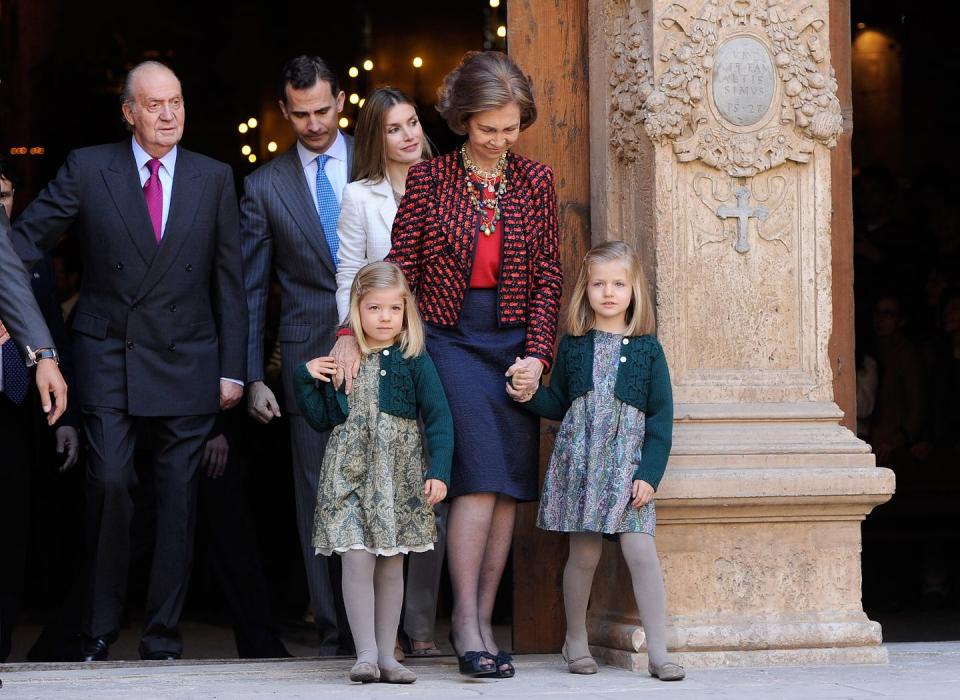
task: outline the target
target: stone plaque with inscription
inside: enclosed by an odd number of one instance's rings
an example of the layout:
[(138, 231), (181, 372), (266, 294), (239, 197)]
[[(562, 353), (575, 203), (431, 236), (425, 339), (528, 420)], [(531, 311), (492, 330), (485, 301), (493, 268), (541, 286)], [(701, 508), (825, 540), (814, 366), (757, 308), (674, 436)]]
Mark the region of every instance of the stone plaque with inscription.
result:
[(740, 36), (725, 42), (717, 51), (712, 78), (714, 102), (720, 115), (732, 124), (743, 127), (750, 126), (760, 121), (768, 111), (774, 98), (775, 86), (774, 66), (770, 54), (761, 42), (752, 37)]

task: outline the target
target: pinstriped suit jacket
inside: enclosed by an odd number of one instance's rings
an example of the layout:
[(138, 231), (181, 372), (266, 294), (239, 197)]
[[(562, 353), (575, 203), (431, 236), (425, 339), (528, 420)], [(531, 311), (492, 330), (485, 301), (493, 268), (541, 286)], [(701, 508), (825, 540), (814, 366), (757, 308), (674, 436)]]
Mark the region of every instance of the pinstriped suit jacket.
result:
[[(315, 206), (306, 185), (300, 160), (295, 145), (281, 156), (260, 167), (246, 178), (240, 206), (243, 257), (249, 319), (247, 382), (262, 380), (264, 367), (264, 327), (271, 274), (271, 268), (275, 269), (281, 289), (281, 315), (279, 333), (286, 412), (299, 415), (292, 389), (292, 374), (298, 365), (332, 349), (338, 319), (336, 301), (336, 271)], [(352, 169), (353, 139), (347, 135), (348, 172)]]

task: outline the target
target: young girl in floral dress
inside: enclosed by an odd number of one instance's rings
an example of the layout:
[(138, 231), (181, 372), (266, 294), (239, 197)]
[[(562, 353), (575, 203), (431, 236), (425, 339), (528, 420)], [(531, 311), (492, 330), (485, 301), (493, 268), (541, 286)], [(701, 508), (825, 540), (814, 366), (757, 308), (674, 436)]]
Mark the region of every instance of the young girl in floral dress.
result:
[(631, 575), (634, 593), (647, 641), (650, 674), (662, 680), (682, 680), (684, 668), (668, 659), (665, 636), (666, 619), (662, 576), (654, 541), (655, 523), (654, 493), (664, 472), (672, 441), (673, 404), (669, 373), (662, 347), (656, 338), (653, 308), (638, 255), (624, 242), (614, 241), (595, 246), (586, 256), (568, 308), (568, 334), (560, 342), (549, 388), (541, 386), (532, 397), (507, 385), (507, 393), (537, 415), (562, 422), (549, 463), (540, 502), (538, 525), (542, 529), (569, 533), (569, 557), (562, 577), (567, 627), (563, 653), (571, 673), (596, 674), (598, 665), (589, 653), (586, 626), (586, 612), (594, 573), (602, 551), (602, 535), (617, 535)]
[[(433, 506), (447, 495), (453, 448), (453, 429), (450, 411), (434, 365), (424, 348), (424, 334), (417, 307), (402, 272), (393, 264), (375, 261), (359, 270), (351, 286), (349, 322), (362, 352), (361, 368), (349, 396), (329, 382), (337, 367), (332, 357), (319, 357), (299, 367), (293, 376), (297, 403), (310, 425), (318, 431), (331, 430), (322, 465), (315, 515), (313, 542), (319, 555), (338, 554), (342, 557), (344, 602), (357, 653), (357, 662), (349, 673), (352, 681), (368, 682), (413, 683), (417, 676), (394, 659), (394, 647), (403, 598), (403, 554), (431, 550), (437, 538)], [(426, 465), (417, 416), (421, 415), (431, 457)]]

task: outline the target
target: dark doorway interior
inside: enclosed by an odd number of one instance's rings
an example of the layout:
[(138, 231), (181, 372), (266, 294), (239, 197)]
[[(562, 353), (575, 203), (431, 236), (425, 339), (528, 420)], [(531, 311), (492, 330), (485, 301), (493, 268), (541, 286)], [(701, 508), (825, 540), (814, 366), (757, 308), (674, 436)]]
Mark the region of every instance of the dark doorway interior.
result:
[(953, 4), (928, 5), (889, 1), (852, 0), (852, 24), (856, 341), (858, 373), (858, 424), (861, 436), (873, 445), (879, 465), (893, 468), (897, 477), (897, 494), (867, 518), (863, 528), (864, 605), (871, 618), (882, 622), (886, 641), (957, 639), (960, 614), (960, 573), (955, 556), (960, 530), (955, 514), (960, 491), (960, 191), (952, 170), (951, 135), (957, 131), (958, 113), (943, 107), (947, 76), (955, 75), (960, 65), (948, 28), (955, 25), (959, 13)]

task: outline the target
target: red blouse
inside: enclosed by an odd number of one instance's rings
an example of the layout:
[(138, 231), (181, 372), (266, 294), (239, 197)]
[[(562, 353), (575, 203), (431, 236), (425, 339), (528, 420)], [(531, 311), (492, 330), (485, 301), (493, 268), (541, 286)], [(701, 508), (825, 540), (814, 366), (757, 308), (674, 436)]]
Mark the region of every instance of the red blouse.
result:
[[(386, 259), (400, 266), (417, 298), (418, 306), (424, 322), (443, 327), (457, 327), (465, 293), (469, 285), (477, 238), (478, 214), (467, 193), (464, 181), (465, 173), (458, 150), (412, 166), (408, 175), (406, 191), (394, 221), (391, 250)], [(497, 320), (501, 327), (526, 327), (524, 355), (537, 357), (549, 364), (553, 352), (562, 287), (562, 270), (559, 258), (560, 237), (553, 172), (550, 167), (509, 152), (505, 169), (506, 189), (500, 200), (502, 229), (499, 274)]]
[[(502, 221), (497, 221), (494, 232), (488, 236), (478, 230), (475, 253), (470, 283), (470, 288), (481, 289), (497, 288), (500, 274), (500, 255), (502, 239)], [(476, 176), (470, 174), (477, 189), (481, 191), (481, 195), (484, 202), (497, 198), (496, 192), (490, 192)], [(488, 225), (492, 222), (495, 216), (495, 209), (485, 207), (481, 215), (485, 219), (484, 223)], [(494, 184), (495, 189), (499, 184), (499, 178)]]

